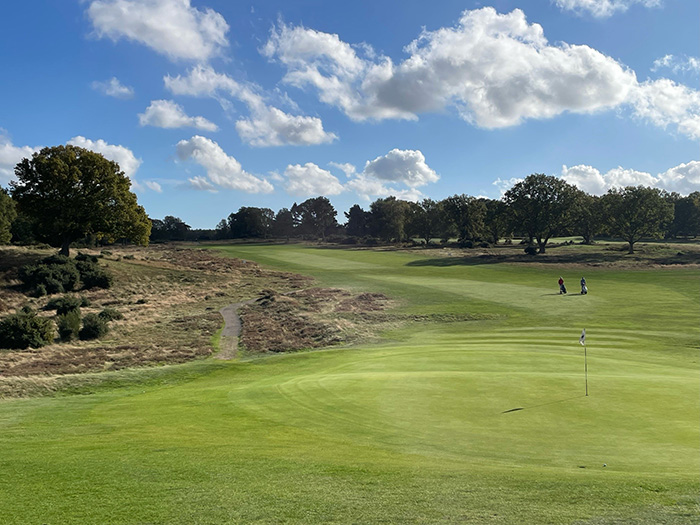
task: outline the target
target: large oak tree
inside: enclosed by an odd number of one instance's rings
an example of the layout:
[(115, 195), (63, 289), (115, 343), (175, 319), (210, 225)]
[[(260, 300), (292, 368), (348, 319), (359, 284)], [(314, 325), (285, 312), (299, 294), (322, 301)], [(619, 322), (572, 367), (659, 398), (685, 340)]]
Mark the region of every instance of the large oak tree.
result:
[(76, 146), (67, 145), (44, 148), (29, 159), (23, 159), (15, 168), (16, 181), (10, 183), (11, 193), (20, 211), (33, 219), (37, 237), (50, 244), (61, 248), (61, 254), (68, 255), (71, 243), (90, 234), (109, 241), (125, 238), (139, 244), (148, 244), (151, 224), (142, 206), (138, 206), (136, 197), (130, 190), (130, 181), (116, 162), (111, 161), (99, 154)]

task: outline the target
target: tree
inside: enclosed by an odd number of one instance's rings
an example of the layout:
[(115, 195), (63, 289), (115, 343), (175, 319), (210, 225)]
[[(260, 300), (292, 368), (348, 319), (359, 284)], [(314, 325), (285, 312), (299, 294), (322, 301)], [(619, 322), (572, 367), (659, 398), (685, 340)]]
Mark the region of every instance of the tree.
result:
[(283, 237), (288, 239), (295, 234), (295, 225), (293, 216), (291, 211), (286, 208), (282, 208), (276, 213), (273, 228), (274, 235), (278, 237)]
[(295, 204), (292, 209), (292, 214), (297, 214), (299, 219), (299, 226), (302, 232), (306, 234), (311, 234), (325, 239), (325, 236), (338, 227), (336, 219), (337, 212), (326, 197), (320, 196), (315, 198), (310, 198), (298, 205)]
[(12, 238), (11, 227), (17, 216), (17, 213), (15, 207), (15, 203), (6, 191), (0, 187), (0, 244), (8, 244)]
[(370, 231), (372, 235), (380, 238), (386, 242), (394, 241), (399, 242), (405, 238), (406, 219), (409, 211), (409, 205), (407, 201), (400, 200), (393, 196), (386, 198), (380, 198), (370, 204)]
[(494, 244), (498, 243), (499, 239), (503, 237), (509, 233), (508, 226), (509, 219), (508, 215), (509, 211), (505, 203), (501, 200), (487, 199), (478, 199), (483, 202), (486, 209), (484, 221), (484, 230), (488, 240)]
[(481, 238), (485, 230), (485, 226), (484, 222), (486, 214), (486, 207), (483, 201), (471, 196), (463, 194), (449, 197), (442, 201), (447, 219), (458, 232), (458, 239), (460, 243), (477, 240)]
[(355, 204), (350, 208), (348, 212), (343, 212), (347, 220), (345, 225), (346, 235), (354, 237), (364, 237), (367, 233), (368, 227), (369, 213), (362, 209), (359, 205)]
[(36, 221), (36, 233), (39, 238), (50, 244), (61, 248), (61, 254), (68, 255), (71, 243), (88, 235), (111, 241), (122, 238), (141, 244), (147, 244), (150, 233), (151, 224), (143, 208), (137, 204), (136, 196), (129, 191), (130, 182), (117, 163), (106, 159), (102, 155), (76, 146), (68, 145), (44, 148), (29, 159), (24, 159), (14, 167), (17, 180), (10, 183), (12, 196), (17, 203), (19, 211), (25, 213)]
[(673, 203), (666, 200), (659, 189), (640, 186), (635, 187), (629, 186), (624, 188), (612, 188), (603, 198), (607, 222), (611, 233), (624, 239), (629, 244), (629, 254), (634, 253), (634, 244), (644, 237), (658, 238), (662, 237), (666, 227), (674, 219), (674, 210)]
[(602, 231), (604, 224), (604, 217), (603, 204), (600, 197), (590, 195), (584, 192), (580, 192), (576, 198), (575, 207), (573, 214), (573, 232), (582, 236), (585, 244), (592, 244), (594, 237)]
[(504, 201), (510, 210), (513, 226), (525, 232), (530, 238), (537, 241), (539, 253), (545, 253), (547, 243), (551, 237), (562, 232), (571, 225), (576, 197), (578, 189), (559, 178), (542, 174), (532, 174), (522, 181), (514, 185), (504, 196)]
[(270, 236), (274, 220), (274, 211), (268, 208), (246, 207), (240, 207), (238, 212), (230, 214), (228, 218), (228, 226), (232, 238), (266, 238)]
[(163, 224), (166, 235), (169, 240), (178, 240), (182, 241), (186, 239), (187, 234), (192, 228), (179, 218), (172, 216), (166, 216), (163, 220)]
[(221, 221), (217, 224), (216, 229), (215, 235), (216, 239), (224, 239), (228, 238), (230, 234), (228, 226), (226, 219), (221, 219)]
[(415, 234), (425, 241), (426, 246), (430, 243), (433, 238), (442, 237), (445, 229), (445, 217), (443, 203), (427, 198), (418, 203), (409, 203), (409, 217), (407, 223), (407, 230), (411, 235)]
[(674, 218), (670, 232), (673, 237), (695, 237), (700, 235), (700, 192), (694, 192), (686, 197), (679, 198), (674, 204)]

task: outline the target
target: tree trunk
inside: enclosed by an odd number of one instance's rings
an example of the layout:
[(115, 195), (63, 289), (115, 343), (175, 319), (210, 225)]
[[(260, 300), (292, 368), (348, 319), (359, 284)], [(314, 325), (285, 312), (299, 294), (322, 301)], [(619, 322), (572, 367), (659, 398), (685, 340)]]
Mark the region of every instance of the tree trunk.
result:
[(628, 241), (629, 247), (628, 254), (633, 254), (634, 252), (633, 245), (634, 247), (634, 241)]
[(60, 249), (59, 255), (62, 255), (68, 257), (69, 255), (69, 250), (71, 241), (69, 240), (64, 240), (61, 246), (61, 251)]

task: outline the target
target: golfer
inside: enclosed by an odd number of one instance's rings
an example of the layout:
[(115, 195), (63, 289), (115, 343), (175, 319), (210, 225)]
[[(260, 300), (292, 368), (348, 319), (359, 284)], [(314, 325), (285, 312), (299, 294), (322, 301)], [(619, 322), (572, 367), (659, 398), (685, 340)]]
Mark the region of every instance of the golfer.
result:
[(560, 275), (558, 282), (560, 290), (560, 294), (566, 294), (567, 292), (564, 282), (563, 278)]
[(581, 294), (587, 294), (587, 288), (586, 281), (584, 277), (582, 277), (580, 281), (581, 289)]

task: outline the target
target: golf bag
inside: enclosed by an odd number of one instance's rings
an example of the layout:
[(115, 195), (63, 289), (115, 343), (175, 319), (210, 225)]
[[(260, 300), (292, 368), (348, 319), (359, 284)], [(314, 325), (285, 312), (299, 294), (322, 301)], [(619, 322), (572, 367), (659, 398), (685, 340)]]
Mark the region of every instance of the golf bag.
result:
[(561, 284), (560, 287), (560, 294), (566, 294), (567, 292), (565, 285), (566, 284)]
[(581, 287), (581, 294), (587, 294), (588, 290), (586, 284), (583, 284)]

